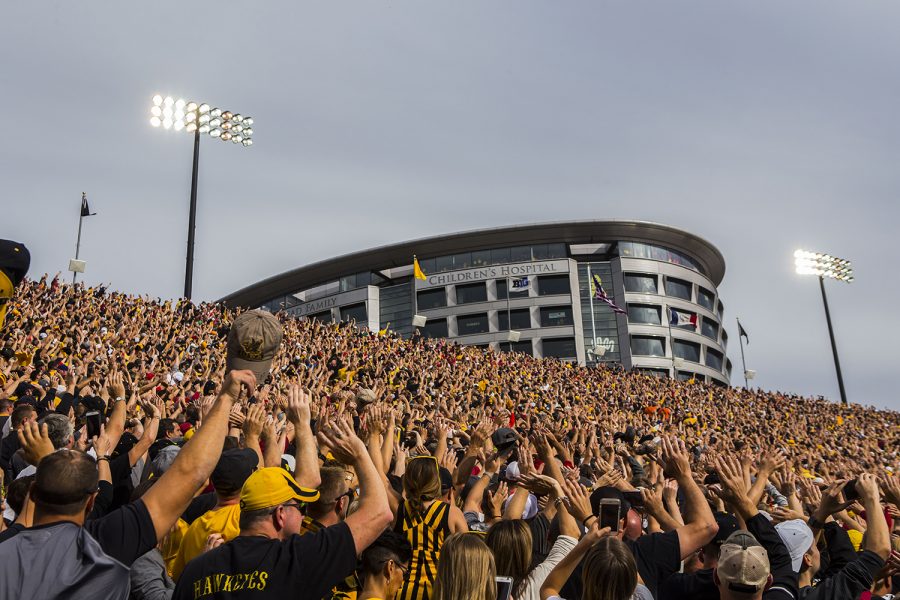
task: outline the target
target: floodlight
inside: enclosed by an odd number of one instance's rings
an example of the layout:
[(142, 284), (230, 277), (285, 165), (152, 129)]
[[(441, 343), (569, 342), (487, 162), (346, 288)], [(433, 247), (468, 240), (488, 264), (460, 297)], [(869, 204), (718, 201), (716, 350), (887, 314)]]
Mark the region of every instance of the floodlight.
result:
[(151, 109), (151, 115), (156, 116), (154, 117), (159, 117), (162, 115), (162, 111), (160, 107), (156, 105), (154, 105)]
[(794, 252), (796, 274), (804, 275), (814, 275), (818, 277), (820, 286), (832, 350), (842, 403), (846, 405), (848, 403), (844, 386), (825, 288), (824, 283), (825, 278), (833, 279), (846, 283), (850, 283), (854, 281), (851, 261), (839, 258), (827, 254), (812, 252), (799, 249)]
[(150, 124), (154, 127), (158, 127), (161, 125), (161, 121), (159, 117), (157, 116), (153, 116), (150, 120)]
[(152, 101), (155, 106), (159, 106), (163, 103), (163, 98), (158, 94), (153, 97)]
[(174, 100), (171, 96), (167, 96), (164, 100), (163, 102), (164, 106), (171, 106), (174, 104)]

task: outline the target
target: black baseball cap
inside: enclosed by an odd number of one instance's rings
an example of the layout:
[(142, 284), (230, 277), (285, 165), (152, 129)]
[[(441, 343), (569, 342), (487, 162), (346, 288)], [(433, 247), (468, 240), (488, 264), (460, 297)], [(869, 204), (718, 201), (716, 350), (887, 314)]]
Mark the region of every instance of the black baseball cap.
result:
[(211, 482), (217, 491), (228, 492), (240, 491), (244, 483), (258, 466), (259, 460), (257, 454), (254, 450), (247, 448), (224, 451), (210, 477)]

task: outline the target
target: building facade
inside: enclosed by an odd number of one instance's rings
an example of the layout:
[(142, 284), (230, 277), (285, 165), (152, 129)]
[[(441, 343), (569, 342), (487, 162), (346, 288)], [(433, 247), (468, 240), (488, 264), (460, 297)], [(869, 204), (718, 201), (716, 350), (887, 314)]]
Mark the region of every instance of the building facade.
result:
[[(590, 366), (607, 361), (662, 376), (729, 384), (732, 364), (727, 357), (727, 334), (723, 325), (724, 306), (716, 291), (724, 276), (725, 264), (721, 253), (707, 241), (685, 231), (651, 222), (616, 221), (579, 221), (487, 229), (422, 239), (368, 250), (309, 265), (254, 284), (222, 299), (227, 305), (282, 310), (298, 317), (328, 321), (351, 320), (374, 331), (386, 328), (406, 336), (413, 335), (414, 317), (422, 335), (450, 339), (457, 343), (571, 361)], [(416, 254), (426, 280), (413, 278), (413, 254)], [(618, 314), (603, 296), (625, 312)]]

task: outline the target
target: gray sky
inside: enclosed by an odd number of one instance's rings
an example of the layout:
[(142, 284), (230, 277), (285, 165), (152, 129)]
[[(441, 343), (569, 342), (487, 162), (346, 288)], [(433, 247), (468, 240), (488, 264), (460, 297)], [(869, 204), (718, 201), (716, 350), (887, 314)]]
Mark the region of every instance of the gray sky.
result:
[(202, 141), (194, 298), (209, 300), (302, 264), (377, 245), (471, 228), (571, 219), (634, 218), (678, 226), (711, 240), (727, 258), (723, 297), (736, 383), (741, 383), (736, 315), (751, 335), (746, 357), (762, 388), (839, 397), (817, 282), (793, 274), (792, 251), (799, 246), (852, 259), (856, 282), (827, 286), (850, 401), (900, 409), (894, 388), (900, 287), (886, 256), (897, 229), (900, 149), (899, 4), (889, 0), (860, 2), (582, 1), (327, 2), (55, 2), (8, 3), (4, 8), (0, 105), (8, 141), (0, 149), (0, 175), (4, 196), (0, 236), (26, 242), (33, 255), (31, 275), (63, 270), (74, 251), (80, 193), (85, 190), (97, 216), (85, 221), (82, 249), (88, 283), (109, 282), (118, 290), (175, 298), (182, 290), (192, 143), (189, 135), (149, 127), (150, 98), (157, 92), (206, 102), (255, 117), (254, 147), (245, 148), (207, 138)]

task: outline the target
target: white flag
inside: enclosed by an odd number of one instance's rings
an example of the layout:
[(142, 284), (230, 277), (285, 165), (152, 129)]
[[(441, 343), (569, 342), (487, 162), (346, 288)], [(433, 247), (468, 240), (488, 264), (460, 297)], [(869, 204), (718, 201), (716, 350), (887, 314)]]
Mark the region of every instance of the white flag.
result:
[(523, 276), (525, 277), (511, 279), (511, 292), (517, 292), (526, 291), (530, 289), (531, 284), (529, 276)]

